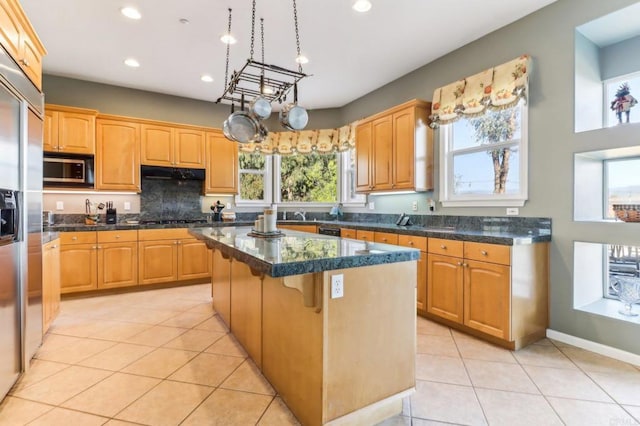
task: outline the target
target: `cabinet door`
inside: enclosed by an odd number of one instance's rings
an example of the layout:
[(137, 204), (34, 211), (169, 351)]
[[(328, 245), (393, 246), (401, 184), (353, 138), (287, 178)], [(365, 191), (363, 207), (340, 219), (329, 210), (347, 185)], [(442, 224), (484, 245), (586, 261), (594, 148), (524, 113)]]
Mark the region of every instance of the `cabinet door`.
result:
[(500, 338), (510, 340), (510, 267), (508, 266), (470, 260), (465, 260), (464, 277), (464, 325)]
[(174, 152), (174, 128), (167, 126), (145, 124), (141, 124), (141, 164), (146, 165), (169, 166), (175, 165)]
[(374, 234), (374, 241), (380, 243), (390, 244), (397, 245), (399, 240), (398, 238), (398, 234), (381, 232), (376, 231)]
[(427, 252), (421, 252), (420, 257), (417, 263), (417, 288), (416, 301), (417, 311), (422, 313), (427, 311), (427, 273), (428, 269)]
[(230, 259), (223, 257), (221, 250), (212, 250), (212, 293), (213, 307), (229, 328), (231, 323), (231, 263)]
[(283, 229), (287, 229), (296, 231), (312, 233), (316, 233), (317, 231), (317, 226), (315, 225), (307, 225), (285, 224), (278, 224), (277, 228)]
[(215, 133), (206, 133), (206, 182), (205, 193), (213, 193), (238, 194), (238, 144), (229, 140), (221, 134)]
[(360, 240), (373, 242), (375, 237), (375, 235), (374, 231), (360, 230), (356, 230), (356, 239)]
[(47, 331), (51, 323), (55, 318), (59, 312), (60, 298), (60, 250), (59, 239), (48, 243), (43, 246), (42, 257), (43, 272), (42, 281), (42, 297), (43, 319), (43, 332)]
[(463, 323), (463, 270), (461, 258), (459, 258), (430, 254), (428, 255), (427, 278), (427, 312), (455, 322)]
[(372, 122), (368, 122), (357, 126), (356, 131), (356, 190), (359, 192), (368, 192), (373, 189), (372, 174), (372, 158), (373, 154), (372, 137)]
[(22, 25), (16, 12), (10, 3), (13, 2), (2, 1), (0, 4), (0, 43), (17, 62), (19, 60), (20, 48), (20, 33)]
[(115, 190), (140, 191), (140, 127), (138, 123), (114, 120), (97, 119), (97, 154), (95, 158), (96, 168), (96, 188), (102, 190)]
[(20, 65), (27, 76), (39, 90), (42, 86), (42, 53), (36, 44), (36, 36), (32, 35), (23, 28), (20, 39)]
[(392, 167), (393, 173), (393, 181), (394, 189), (415, 189), (415, 183), (414, 177), (415, 169), (415, 139), (415, 109), (412, 107), (393, 114), (393, 163)]
[(66, 112), (58, 112), (58, 137), (59, 151), (62, 152), (84, 154), (95, 154), (95, 145), (96, 119), (95, 115), (89, 114)]
[(356, 233), (356, 230), (354, 229), (345, 228), (341, 228), (340, 232), (340, 236), (343, 238), (357, 239)]
[(210, 251), (204, 242), (198, 240), (194, 238), (190, 239), (178, 240), (178, 280), (184, 280), (202, 278), (210, 279), (211, 275), (211, 264), (212, 260)]
[[(393, 189), (392, 175), (393, 147), (393, 125), (392, 116), (386, 116), (373, 121), (372, 126), (373, 156), (373, 190), (386, 190)], [(411, 167), (411, 164), (406, 164), (405, 167)]]
[(192, 168), (205, 168), (205, 134), (203, 131), (180, 128), (175, 129), (175, 165), (179, 167)]
[(252, 274), (248, 265), (242, 262), (232, 261), (231, 266), (232, 285), (231, 292), (231, 331), (246, 350), (259, 368), (261, 367), (262, 353), (262, 279)]
[(58, 112), (45, 109), (43, 132), (43, 151), (48, 152), (57, 152), (58, 148)]
[(98, 280), (97, 284), (98, 288), (111, 288), (137, 285), (138, 281), (138, 267), (137, 242), (125, 242), (123, 243), (110, 243), (98, 245)]
[(139, 284), (148, 284), (177, 281), (177, 240), (163, 240), (161, 241), (142, 241), (138, 243), (139, 263)]
[(97, 257), (96, 253), (97, 247), (95, 244), (71, 244), (69, 245), (62, 245), (60, 250), (61, 286), (61, 293), (68, 293), (82, 291), (93, 290), (97, 288)]

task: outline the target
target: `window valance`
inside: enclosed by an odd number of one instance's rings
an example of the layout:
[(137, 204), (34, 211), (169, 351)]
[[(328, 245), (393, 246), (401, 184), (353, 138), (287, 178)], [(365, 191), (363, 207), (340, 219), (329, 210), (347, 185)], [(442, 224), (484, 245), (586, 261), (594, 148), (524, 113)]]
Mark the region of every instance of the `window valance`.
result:
[(346, 151), (355, 147), (355, 129), (357, 121), (339, 128), (297, 131), (270, 132), (265, 140), (261, 143), (239, 144), (240, 152), (258, 152), (266, 155), (273, 154), (287, 155), (296, 154), (326, 153)]
[(487, 108), (494, 109), (500, 109), (507, 108), (515, 104), (522, 98), (526, 99), (531, 60), (529, 55), (523, 55), (516, 59), (461, 80), (455, 82), (435, 90), (432, 103), (431, 126), (435, 128), (442, 124), (452, 123), (461, 117), (471, 117), (484, 114)]

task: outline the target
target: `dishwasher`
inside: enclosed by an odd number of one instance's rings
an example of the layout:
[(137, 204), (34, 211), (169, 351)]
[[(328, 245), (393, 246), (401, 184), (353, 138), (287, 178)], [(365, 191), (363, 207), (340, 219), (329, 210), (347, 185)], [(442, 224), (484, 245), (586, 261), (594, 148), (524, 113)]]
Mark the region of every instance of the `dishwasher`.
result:
[(319, 225), (318, 228), (318, 234), (337, 236), (339, 237), (341, 235), (340, 230), (340, 228), (332, 227), (323, 225)]

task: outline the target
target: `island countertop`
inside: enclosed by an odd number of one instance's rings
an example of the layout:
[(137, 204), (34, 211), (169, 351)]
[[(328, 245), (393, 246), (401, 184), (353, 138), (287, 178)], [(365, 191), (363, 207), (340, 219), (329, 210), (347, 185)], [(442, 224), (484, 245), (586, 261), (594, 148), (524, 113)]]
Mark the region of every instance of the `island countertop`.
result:
[(251, 227), (214, 227), (212, 228), (193, 228), (188, 231), (197, 238), (205, 242), (209, 248), (220, 250), (224, 254), (247, 264), (255, 271), (275, 277), (281, 277), (340, 269), (417, 260), (420, 255), (420, 250), (379, 243), (374, 243), (331, 236), (314, 234), (283, 229), (282, 236), (274, 238), (259, 238), (248, 235), (251, 231)]

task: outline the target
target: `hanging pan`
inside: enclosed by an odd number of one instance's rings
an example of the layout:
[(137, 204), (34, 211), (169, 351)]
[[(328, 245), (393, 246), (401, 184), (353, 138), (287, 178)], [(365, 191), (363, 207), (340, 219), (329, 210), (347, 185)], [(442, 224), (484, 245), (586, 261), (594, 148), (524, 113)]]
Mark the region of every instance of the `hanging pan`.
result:
[(265, 76), (261, 75), (260, 80), (260, 95), (255, 98), (250, 102), (249, 106), (249, 110), (253, 116), (261, 120), (267, 119), (271, 115), (272, 109), (271, 103), (263, 96), (265, 90), (264, 85), (264, 77)]
[(248, 112), (244, 110), (244, 93), (241, 97), (241, 110), (232, 113), (223, 124), (223, 132), (227, 138), (239, 143), (248, 143), (260, 141), (260, 122)]
[(294, 85), (294, 102), (284, 106), (279, 115), (281, 125), (286, 129), (294, 131), (304, 129), (308, 123), (308, 114), (305, 108), (302, 107), (297, 104), (297, 82)]

